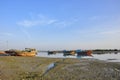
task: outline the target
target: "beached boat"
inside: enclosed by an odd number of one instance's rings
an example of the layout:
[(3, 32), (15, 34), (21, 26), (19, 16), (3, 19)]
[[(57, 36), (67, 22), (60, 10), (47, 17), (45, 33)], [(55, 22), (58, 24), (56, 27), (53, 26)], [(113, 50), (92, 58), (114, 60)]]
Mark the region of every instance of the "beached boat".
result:
[(0, 54), (5, 54), (5, 52), (4, 51), (0, 51)]
[(0, 56), (9, 56), (9, 54), (6, 54), (5, 51), (0, 51)]
[(37, 53), (36, 49), (26, 48), (24, 49), (26, 50), (11, 50), (5, 51), (5, 53), (10, 55), (13, 56), (35, 56)]
[(35, 56), (37, 53), (36, 49), (26, 48), (24, 49), (26, 50), (19, 51), (21, 50), (16, 50), (15, 53), (16, 56)]

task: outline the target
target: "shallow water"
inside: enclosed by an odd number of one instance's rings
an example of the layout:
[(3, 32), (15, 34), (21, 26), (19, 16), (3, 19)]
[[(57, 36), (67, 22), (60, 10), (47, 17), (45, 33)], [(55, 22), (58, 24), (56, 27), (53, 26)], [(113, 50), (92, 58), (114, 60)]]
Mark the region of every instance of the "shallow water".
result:
[(46, 71), (48, 71), (53, 68), (55, 67), (55, 63), (50, 63), (52, 64), (49, 64)]
[(108, 54), (110, 53), (106, 54), (103, 54), (99, 55), (95, 54), (93, 55), (95, 59), (104, 60), (112, 62), (120, 62), (120, 53), (114, 54), (115, 53)]
[[(89, 56), (79, 57), (80, 58), (89, 58), (96, 59), (103, 60), (111, 62), (120, 62), (120, 53), (115, 54), (113, 53), (109, 53), (105, 54), (93, 54), (93, 56)], [(54, 55), (49, 55), (45, 52), (40, 52), (36, 55), (39, 57), (43, 57), (56, 58), (79, 58), (75, 55), (76, 56), (65, 56), (67, 57), (63, 56), (63, 53), (53, 54)]]

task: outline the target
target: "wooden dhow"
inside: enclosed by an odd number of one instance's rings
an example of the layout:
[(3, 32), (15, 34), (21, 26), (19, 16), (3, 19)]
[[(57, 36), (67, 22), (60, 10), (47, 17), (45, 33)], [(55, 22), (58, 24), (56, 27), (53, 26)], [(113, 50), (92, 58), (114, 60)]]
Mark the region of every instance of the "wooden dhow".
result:
[(36, 56), (37, 52), (36, 49), (29, 48), (25, 48), (25, 50), (13, 50), (5, 51), (6, 53), (12, 56), (32, 56), (30, 57), (35, 56)]

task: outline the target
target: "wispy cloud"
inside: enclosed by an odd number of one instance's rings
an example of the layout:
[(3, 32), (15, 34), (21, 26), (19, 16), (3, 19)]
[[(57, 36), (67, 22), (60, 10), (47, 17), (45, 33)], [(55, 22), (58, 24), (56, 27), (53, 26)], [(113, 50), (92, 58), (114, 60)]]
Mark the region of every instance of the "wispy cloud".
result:
[[(35, 15), (31, 14), (33, 15), (30, 15), (30, 19), (25, 19), (18, 22), (17, 21), (17, 25), (25, 27), (39, 27), (37, 26), (41, 27), (46, 26), (50, 26), (62, 28), (66, 27), (75, 26), (79, 27), (80, 26), (84, 26), (88, 28), (88, 26), (92, 28), (92, 27), (96, 28), (93, 26), (97, 26), (97, 28), (101, 27), (100, 28), (104, 26), (107, 27), (108, 25), (112, 26), (110, 25), (114, 25), (114, 23), (117, 23), (113, 21), (117, 21), (118, 23), (118, 20), (116, 20), (116, 17), (102, 16), (94, 16), (87, 18), (85, 19), (87, 20), (84, 20), (83, 20), (79, 17), (75, 17), (74, 19), (74, 17), (67, 19), (60, 19), (52, 18), (48, 16), (42, 15), (41, 14)], [(86, 23), (86, 24), (82, 24), (85, 23), (85, 22), (86, 21)]]
[(27, 27), (40, 26), (49, 25), (55, 22), (57, 20), (22, 20), (24, 21), (17, 23), (21, 26)]
[(12, 33), (4, 32), (5, 33), (0, 33), (1, 36), (13, 36), (13, 34)]
[(55, 19), (51, 19), (42, 15), (38, 15), (37, 17), (33, 19), (28, 19), (30, 20), (27, 19), (16, 23), (20, 26), (29, 27), (39, 26), (43, 26), (52, 24), (56, 22), (56, 20)]
[(54, 24), (55, 27), (59, 27), (63, 28), (68, 27), (72, 25), (72, 22), (66, 21), (58, 21), (55, 23)]
[(96, 20), (100, 19), (100, 16), (93, 16), (88, 19), (90, 20)]
[[(71, 17), (73, 18), (70, 18), (62, 20), (57, 20), (54, 24), (55, 27), (65, 28), (68, 27), (66, 28), (71, 27), (78, 27), (81, 22), (80, 20), (82, 19)], [(77, 26), (77, 24), (78, 24), (78, 25)]]
[(38, 14), (35, 18), (35, 15), (30, 15), (30, 19), (25, 19), (21, 21), (17, 22), (17, 25), (25, 27), (29, 27), (42, 26), (46, 26), (50, 25), (56, 27), (67, 27), (72, 25), (73, 24), (77, 24), (75, 23), (79, 20), (74, 19), (70, 19), (64, 20), (66, 19), (63, 20), (52, 18), (39, 14), (39, 16)]
[(115, 16), (111, 16), (103, 15), (94, 15), (96, 16), (92, 16), (87, 19), (94, 21), (97, 20), (106, 20), (110, 18), (110, 19), (115, 18)]

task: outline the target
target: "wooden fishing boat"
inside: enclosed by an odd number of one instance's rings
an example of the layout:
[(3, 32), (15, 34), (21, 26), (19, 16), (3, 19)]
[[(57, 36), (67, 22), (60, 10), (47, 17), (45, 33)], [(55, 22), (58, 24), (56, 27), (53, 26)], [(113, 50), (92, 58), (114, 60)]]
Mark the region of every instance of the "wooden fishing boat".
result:
[(26, 48), (24, 49), (26, 50), (19, 51), (21, 50), (16, 50), (15, 53), (16, 56), (35, 56), (37, 53), (36, 49)]
[(26, 50), (11, 50), (5, 51), (5, 53), (10, 55), (13, 56), (35, 56), (37, 53), (36, 49), (26, 48), (24, 49)]
[(64, 50), (63, 52), (63, 56), (69, 56), (70, 55), (75, 56), (76, 52), (74, 50), (68, 51)]
[(92, 56), (92, 51), (91, 50), (88, 50), (84, 51), (80, 51), (76, 52), (77, 54), (77, 56)]
[(0, 54), (5, 54), (5, 52), (4, 51), (0, 51)]

